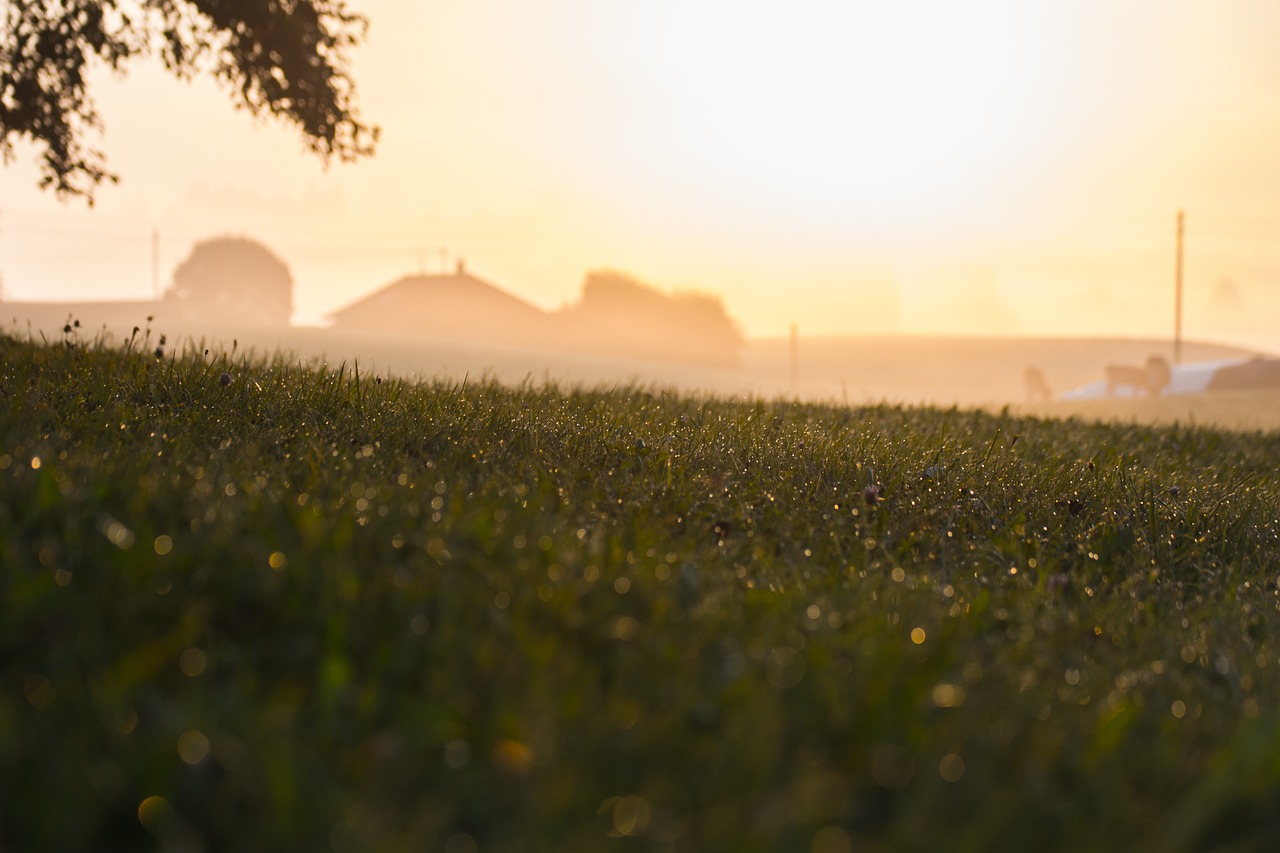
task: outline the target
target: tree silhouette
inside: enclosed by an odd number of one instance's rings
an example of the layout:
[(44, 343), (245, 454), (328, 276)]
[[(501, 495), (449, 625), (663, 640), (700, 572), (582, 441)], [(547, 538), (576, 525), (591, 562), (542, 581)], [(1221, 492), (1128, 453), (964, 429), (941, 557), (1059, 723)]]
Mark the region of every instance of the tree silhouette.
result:
[(87, 87), (87, 71), (98, 62), (121, 74), (130, 60), (157, 53), (168, 70), (183, 80), (201, 73), (211, 74), (229, 89), (236, 104), (256, 115), (273, 115), (297, 126), (308, 146), (324, 160), (348, 160), (372, 153), (379, 129), (361, 122), (354, 104), (354, 85), (348, 73), (348, 51), (364, 37), (368, 20), (347, 10), (344, 0), (0, 0), (0, 156), (6, 164), (13, 159), (15, 140), (29, 140), (41, 150), (41, 187), (52, 187), (59, 196), (85, 196), (91, 205), (95, 188), (104, 181), (116, 182), (101, 152), (84, 146), (84, 135), (102, 126)]
[(578, 342), (591, 348), (631, 356), (729, 366), (738, 365), (738, 351), (743, 341), (742, 334), (718, 297), (700, 293), (665, 293), (624, 272), (602, 269), (587, 273), (579, 303), (564, 307), (560, 314), (563, 340)]
[(189, 320), (217, 320), (258, 325), (286, 325), (291, 321), (293, 280), (287, 265), (262, 244), (244, 237), (220, 237), (199, 243), (174, 272), (173, 281), (164, 294), (164, 300), (175, 308), (178, 315)]

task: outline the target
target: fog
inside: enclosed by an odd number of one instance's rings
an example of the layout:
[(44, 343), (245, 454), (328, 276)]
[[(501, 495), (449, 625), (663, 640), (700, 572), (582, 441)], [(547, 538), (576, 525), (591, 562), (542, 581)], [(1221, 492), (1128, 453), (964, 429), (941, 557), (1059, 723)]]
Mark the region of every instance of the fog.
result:
[[(352, 66), (364, 114), (384, 129), (375, 157), (324, 169), (286, 126), (237, 113), (212, 79), (173, 80), (156, 61), (92, 78), (104, 130), (98, 142), (122, 182), (102, 187), (92, 208), (41, 192), (33, 151), (20, 145), (0, 171), (0, 292), (6, 325), (59, 330), (69, 314), (119, 335), (151, 316), (172, 335), (271, 342), (425, 376), (445, 372), (649, 382), (740, 393), (967, 402), (1023, 401), (1027, 367), (1041, 371), (1055, 395), (1103, 377), (1106, 365), (1174, 357), (1175, 216), (1185, 210), (1182, 313), (1183, 361), (1278, 352), (1280, 246), (1273, 200), (1280, 195), (1280, 55), (1273, 46), (1280, 6), (1255, 0), (1216, 6), (1187, 0), (942, 4), (806, 3), (783, 11), (761, 4), (655, 2), (625, 9), (578, 0), (526, 9), (446, 2), (426, 6), (367, 0), (370, 31)], [(247, 325), (260, 304), (236, 299), (229, 318), (175, 298), (175, 276), (202, 243), (225, 237), (259, 241), (288, 269), (291, 290), (285, 315)], [(402, 282), (423, 305), (357, 321), (341, 313)], [(486, 315), (475, 289), (444, 293), (460, 270), (500, 294)]]
[[(0, 303), (0, 320), (8, 334), (38, 339), (118, 345), (128, 341), (159, 358), (229, 352), (250, 359), (284, 353), (287, 358), (329, 370), (356, 369), (363, 375), (462, 385), (493, 380), (508, 384), (553, 382), (565, 387), (629, 387), (645, 395), (678, 392), (849, 405), (892, 403), (974, 406), (1036, 415), (1209, 424), (1248, 428), (1280, 428), (1280, 362), (1236, 346), (1186, 340), (1173, 373), (1219, 363), (1261, 365), (1266, 375), (1223, 393), (1186, 393), (1185, 381), (1170, 383), (1171, 341), (1133, 337), (1057, 337), (870, 334), (813, 336), (796, 325), (787, 337), (745, 337), (724, 301), (707, 293), (664, 290), (618, 270), (589, 270), (575, 300), (545, 311), (459, 262), (448, 272), (412, 274), (391, 281), (329, 315), (325, 327), (291, 323), (293, 281), (288, 268), (260, 243), (247, 238), (221, 237), (199, 243), (158, 298), (129, 301)], [(1165, 366), (1161, 387), (1120, 387), (1079, 395), (1120, 369), (1138, 373), (1153, 359)], [(970, 292), (992, 297), (978, 284)]]
[[(261, 240), (288, 265), (294, 276), (293, 323), (323, 327), (332, 313), (404, 276), (447, 274), (461, 260), (540, 310), (556, 311), (580, 297), (584, 275), (595, 269), (619, 269), (668, 292), (701, 292), (721, 299), (746, 337), (783, 337), (794, 322), (813, 335), (1107, 336), (1172, 338), (1174, 321), (1174, 209), (1109, 236), (1118, 247), (1085, 232), (1072, 253), (1055, 243), (1029, 241), (988, 252), (939, 248), (924, 240), (916, 250), (864, 252), (859, 249), (775, 251), (762, 258), (767, 236), (684, 235), (649, 252), (625, 238), (600, 238), (589, 253), (580, 251), (583, 241), (553, 234), (456, 239), (456, 248), (414, 238), (413, 228), (390, 218), (367, 217), (352, 227), (326, 207), (341, 202), (323, 194), (290, 201), (248, 194), (233, 196), (253, 213), (235, 213), (228, 196), (207, 190), (184, 196), (183, 212), (171, 218), (150, 218), (68, 207), (41, 197), (45, 210), (16, 212), (0, 199), (0, 295), (18, 302), (132, 300), (154, 298), (171, 284), (173, 272), (199, 242), (227, 233)], [(1274, 353), (1280, 346), (1271, 320), (1280, 310), (1280, 256), (1267, 228), (1258, 224), (1230, 225), (1192, 210), (1187, 213), (1182, 330), (1187, 337)], [(13, 184), (12, 170), (0, 170), (0, 183)]]

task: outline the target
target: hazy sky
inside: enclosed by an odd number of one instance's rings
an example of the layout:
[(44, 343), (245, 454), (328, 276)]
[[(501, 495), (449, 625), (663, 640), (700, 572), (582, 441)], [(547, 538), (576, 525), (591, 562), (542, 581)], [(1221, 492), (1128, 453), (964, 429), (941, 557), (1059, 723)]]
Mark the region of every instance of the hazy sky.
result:
[(161, 288), (196, 240), (229, 232), (260, 238), (294, 271), (299, 321), (310, 322), (401, 275), (465, 260), (481, 276), (547, 308), (575, 299), (587, 269), (613, 266), (665, 288), (714, 291), (751, 335), (783, 334), (792, 321), (808, 334), (876, 331), (1170, 335), (1173, 326), (1174, 213), (1187, 209), (1186, 335), (1280, 346), (1280, 50), (1280, 4), (1272, 0), (995, 0), (921, 2), (490, 0), (364, 1), (372, 28), (354, 63), (364, 116), (384, 128), (376, 158), (324, 170), (284, 125), (256, 123), (211, 82), (177, 83), (155, 65), (135, 66), (123, 80), (103, 72), (94, 83), (106, 134), (100, 141), (122, 183), (101, 188), (94, 210), (40, 193), (30, 150), (0, 173), (0, 274), (8, 299), (140, 298), (152, 294), (151, 230), (159, 229)]

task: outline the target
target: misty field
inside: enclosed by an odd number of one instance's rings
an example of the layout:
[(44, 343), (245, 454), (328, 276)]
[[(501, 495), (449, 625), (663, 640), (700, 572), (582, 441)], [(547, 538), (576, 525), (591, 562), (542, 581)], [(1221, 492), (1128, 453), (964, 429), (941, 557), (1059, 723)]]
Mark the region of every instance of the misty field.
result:
[(1280, 841), (1280, 434), (1101, 425), (951, 409), (859, 407), (702, 398), (631, 385), (595, 391), (541, 384), (407, 383), (357, 369), (193, 350), (176, 356), (147, 338), (114, 348), (72, 336), (48, 345), (0, 336), (0, 849), (329, 850), (988, 850), (1261, 849)]

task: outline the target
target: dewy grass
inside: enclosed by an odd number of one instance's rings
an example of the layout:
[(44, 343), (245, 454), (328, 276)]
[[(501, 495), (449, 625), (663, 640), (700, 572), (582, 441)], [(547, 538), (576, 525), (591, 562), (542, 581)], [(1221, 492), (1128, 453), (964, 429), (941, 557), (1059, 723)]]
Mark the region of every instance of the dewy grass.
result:
[(676, 396), (635, 386), (595, 391), (549, 385), (421, 384), (243, 354), (167, 353), (144, 336), (116, 349), (70, 334), (51, 345), (0, 337), (0, 847), (14, 849), (174, 849), (725, 850), (1258, 849), (1280, 838), (1280, 723), (1277, 435), (1111, 427), (931, 409), (837, 407)]

